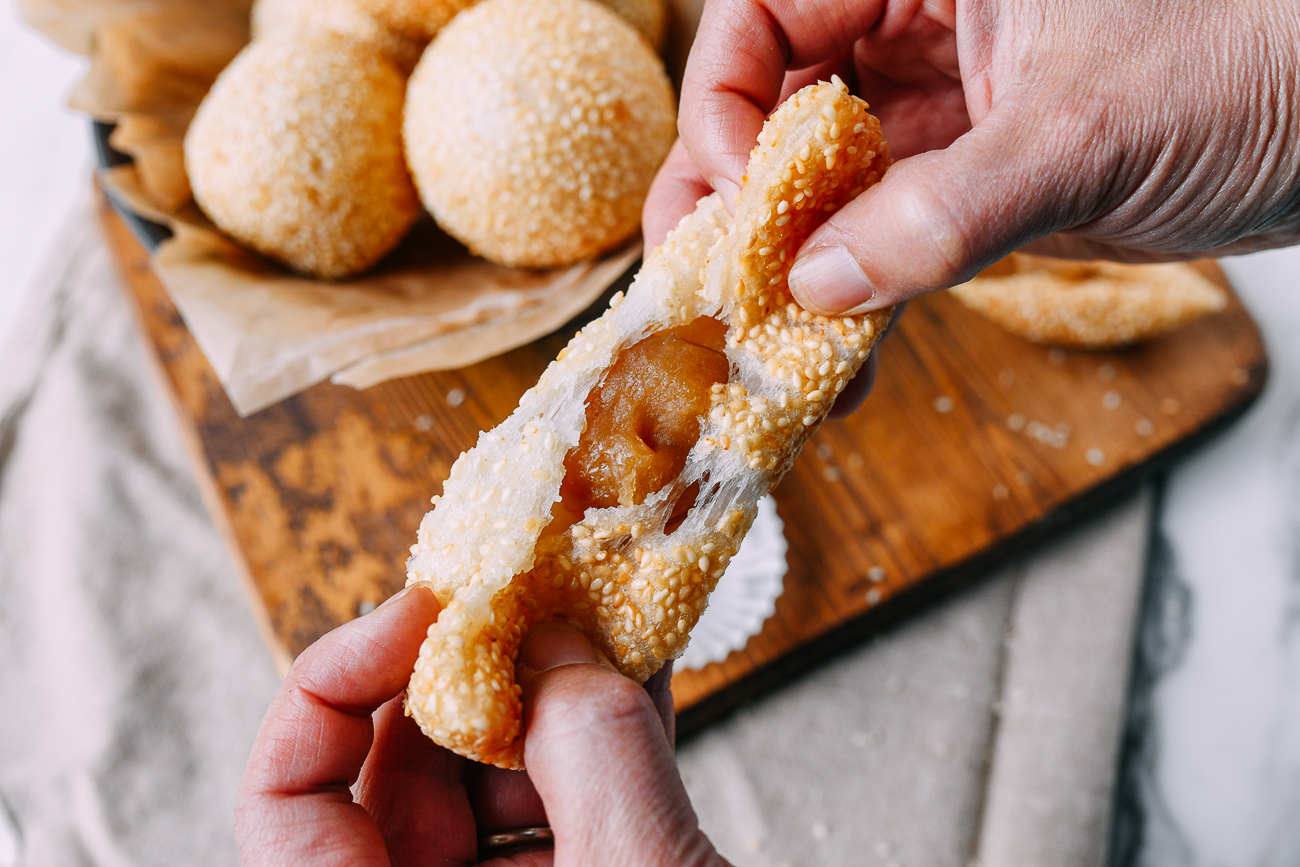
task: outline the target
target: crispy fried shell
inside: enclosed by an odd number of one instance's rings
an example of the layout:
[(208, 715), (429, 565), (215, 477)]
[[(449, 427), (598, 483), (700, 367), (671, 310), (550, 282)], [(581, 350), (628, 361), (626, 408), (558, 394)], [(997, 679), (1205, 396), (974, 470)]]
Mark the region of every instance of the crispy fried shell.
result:
[(1222, 310), (1228, 301), (1225, 292), (1187, 264), (1132, 265), (1100, 261), (1086, 262), (1054, 259), (1017, 253), (987, 269), (974, 279), (950, 290), (958, 299), (1012, 333), (1037, 343), (1087, 349), (1106, 349), (1120, 347), (1158, 336), (1201, 316)]
[[(430, 582), (444, 607), (421, 649), (406, 697), (407, 711), (433, 740), (463, 755), (509, 768), (523, 766), (519, 689), (514, 681), (514, 662), (524, 635), (536, 624), (560, 618), (576, 625), (627, 675), (641, 682), (683, 651), (692, 628), (754, 517), (757, 502), (777, 483), (884, 329), (893, 311), (838, 318), (816, 317), (793, 302), (785, 280), (798, 247), (827, 216), (880, 178), (890, 161), (878, 123), (839, 82), (806, 87), (781, 106), (768, 121), (753, 152), (732, 222), (716, 195), (706, 198), (647, 259), (628, 293), (572, 340), (511, 416), (456, 462), (433, 511), (424, 518), (408, 566), (408, 583)], [(634, 389), (636, 380), (680, 377), (680, 387)], [(604, 432), (594, 444), (583, 439), (592, 430)]]
[(404, 133), (408, 160), (424, 203), (442, 227), (477, 253), (507, 266), (546, 268), (590, 258), (623, 242), (637, 231), (645, 194), (675, 135), (675, 101), (660, 59), (623, 19), (590, 0), (487, 0), (457, 16), (426, 51), (409, 82)]
[(419, 214), (419, 201), (403, 160), (400, 128), (405, 80), (394, 64), (373, 45), (336, 32), (320, 31), (291, 39), (270, 38), (252, 43), (221, 73), (190, 126), (185, 139), (185, 163), (197, 203), (221, 229), (243, 243), (299, 271), (327, 278), (341, 278), (369, 268), (399, 242)]

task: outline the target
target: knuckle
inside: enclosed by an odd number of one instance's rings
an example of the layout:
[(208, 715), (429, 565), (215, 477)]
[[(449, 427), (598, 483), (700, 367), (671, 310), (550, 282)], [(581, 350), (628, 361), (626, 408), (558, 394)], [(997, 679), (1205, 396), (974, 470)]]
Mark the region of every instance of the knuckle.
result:
[(588, 670), (574, 673), (580, 676), (567, 678), (560, 696), (563, 710), (555, 719), (565, 735), (581, 734), (587, 738), (596, 732), (604, 732), (612, 739), (625, 737), (634, 729), (642, 728), (648, 720), (658, 719), (649, 697), (639, 685), (620, 675), (604, 670)]

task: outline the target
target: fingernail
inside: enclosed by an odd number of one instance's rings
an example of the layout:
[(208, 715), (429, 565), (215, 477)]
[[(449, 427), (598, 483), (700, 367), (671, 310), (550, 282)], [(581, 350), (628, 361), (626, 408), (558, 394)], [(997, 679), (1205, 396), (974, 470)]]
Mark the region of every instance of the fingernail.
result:
[(722, 176), (717, 176), (710, 181), (711, 185), (719, 194), (726, 209), (734, 215), (735, 209), (736, 199), (739, 193), (739, 186), (727, 178)]
[(788, 281), (792, 292), (803, 305), (827, 312), (854, 314), (865, 312), (879, 305), (870, 304), (875, 295), (875, 288), (848, 250), (841, 246), (824, 246), (799, 256), (790, 271)]
[(529, 634), (521, 650), (520, 658), (523, 663), (532, 669), (539, 672), (562, 666), (576, 664), (599, 664), (600, 660), (588, 639), (574, 627), (564, 623), (554, 622), (537, 626)]
[(391, 596), (381, 604), (376, 610), (386, 608), (410, 596), (412, 592), (419, 588), (424, 588), (432, 592), (432, 586), (429, 582), (421, 581), (410, 584)]

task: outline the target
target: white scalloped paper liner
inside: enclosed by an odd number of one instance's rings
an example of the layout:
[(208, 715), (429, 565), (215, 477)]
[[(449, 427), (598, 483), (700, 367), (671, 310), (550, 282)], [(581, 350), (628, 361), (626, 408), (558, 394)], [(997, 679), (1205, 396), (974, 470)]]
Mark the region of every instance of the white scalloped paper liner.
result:
[(733, 651), (744, 647), (750, 638), (761, 630), (764, 623), (775, 611), (775, 604), (783, 589), (783, 581), (787, 568), (787, 545), (782, 522), (769, 495), (759, 503), (757, 515), (740, 548), (709, 598), (708, 606), (692, 631), (689, 644), (675, 664), (675, 670), (700, 669), (713, 662), (721, 662)]

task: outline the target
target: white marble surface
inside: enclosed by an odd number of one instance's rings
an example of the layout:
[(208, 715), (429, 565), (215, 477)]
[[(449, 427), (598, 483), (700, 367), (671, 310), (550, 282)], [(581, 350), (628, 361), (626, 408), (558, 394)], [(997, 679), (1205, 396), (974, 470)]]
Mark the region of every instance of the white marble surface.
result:
[(1173, 473), (1167, 488), (1142, 640), (1141, 674), (1134, 702), (1136, 740), (1128, 772), (1122, 821), (1127, 834), (1119, 865), (1221, 865), (1225, 867), (1276, 867), (1300, 864), (1300, 248), (1228, 260), (1222, 264), (1264, 331), (1271, 359), (1270, 379), (1262, 398), (1239, 424)]
[(66, 220), (76, 202), (86, 196), (92, 165), (90, 136), (86, 118), (63, 107), (67, 95), (87, 63), (61, 50), (20, 23), (13, 0), (0, 0), (0, 127), (0, 341), (7, 336), (12, 321), (62, 222)]

